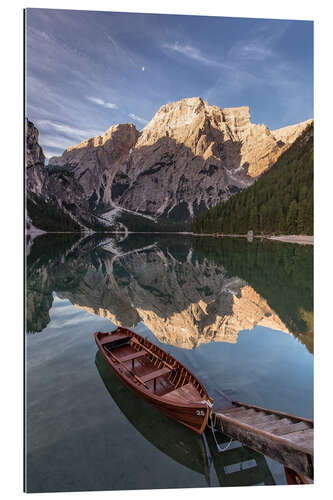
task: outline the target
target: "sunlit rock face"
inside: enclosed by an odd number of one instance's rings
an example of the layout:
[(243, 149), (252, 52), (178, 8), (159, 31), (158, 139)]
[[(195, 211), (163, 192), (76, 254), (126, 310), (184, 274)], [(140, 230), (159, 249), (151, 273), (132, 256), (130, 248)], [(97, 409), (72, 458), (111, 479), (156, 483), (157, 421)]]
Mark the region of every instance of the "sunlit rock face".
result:
[(223, 267), (215, 266), (205, 260), (200, 261), (194, 257), (190, 250), (185, 261), (180, 261), (166, 251), (157, 247), (148, 251), (130, 253), (124, 256), (111, 256), (104, 252), (101, 260), (87, 270), (78, 287), (72, 292), (59, 289), (57, 293), (61, 298), (67, 298), (76, 306), (109, 319), (117, 325), (131, 327), (142, 321), (156, 336), (162, 342), (183, 348), (193, 348), (201, 344), (213, 341), (237, 343), (239, 331), (246, 329), (252, 330), (257, 324), (288, 333), (287, 328), (264, 299), (242, 280), (237, 277), (229, 275)]
[(249, 106), (222, 109), (217, 106), (211, 106), (197, 96), (162, 106), (143, 130), (128, 160), (121, 169), (113, 184), (114, 198), (120, 206), (133, 210), (137, 210), (154, 215), (161, 215), (176, 219), (180, 217), (189, 218), (206, 208), (211, 206), (253, 183), (255, 178), (267, 170), (302, 132), (306, 126), (307, 122), (272, 132), (265, 126), (251, 123)]

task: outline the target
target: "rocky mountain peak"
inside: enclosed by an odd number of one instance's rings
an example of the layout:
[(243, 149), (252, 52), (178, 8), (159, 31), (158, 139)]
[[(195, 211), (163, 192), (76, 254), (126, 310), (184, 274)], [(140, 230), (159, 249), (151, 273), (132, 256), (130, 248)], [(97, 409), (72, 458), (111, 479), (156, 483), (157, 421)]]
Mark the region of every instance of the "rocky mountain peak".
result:
[(313, 124), (313, 119), (310, 119), (303, 122), (296, 124), (288, 126), (272, 131), (273, 136), (279, 141), (281, 141), (287, 144), (292, 144), (302, 133), (309, 125)]
[[(84, 161), (91, 159), (91, 155), (95, 156), (96, 153), (99, 149), (100, 155), (102, 151), (115, 157), (124, 152), (128, 153), (129, 149), (134, 146), (137, 140), (139, 133), (136, 128), (131, 122), (127, 124), (117, 124), (112, 126), (102, 135), (87, 139), (76, 145), (68, 147), (64, 152), (61, 157), (51, 157), (48, 164), (55, 166), (63, 166), (67, 164), (78, 166)], [(129, 143), (130, 147), (126, 147)]]
[(164, 135), (178, 139), (189, 133), (190, 129), (204, 130), (208, 124), (216, 128), (221, 128), (223, 122), (230, 132), (244, 132), (245, 128), (251, 125), (250, 118), (250, 111), (248, 106), (221, 109), (217, 106), (210, 105), (200, 97), (192, 97), (164, 105), (159, 109), (152, 119), (144, 128), (138, 142), (137, 147), (141, 144), (151, 143), (158, 137)]
[(142, 131), (128, 161), (122, 168), (113, 183), (114, 199), (118, 205), (130, 210), (143, 212), (150, 215), (187, 220), (209, 207), (252, 184), (255, 179), (276, 162), (279, 157), (304, 129), (302, 124), (285, 131), (276, 131), (276, 136), (264, 125), (251, 123), (249, 107), (225, 108), (210, 105), (199, 96), (163, 105)]

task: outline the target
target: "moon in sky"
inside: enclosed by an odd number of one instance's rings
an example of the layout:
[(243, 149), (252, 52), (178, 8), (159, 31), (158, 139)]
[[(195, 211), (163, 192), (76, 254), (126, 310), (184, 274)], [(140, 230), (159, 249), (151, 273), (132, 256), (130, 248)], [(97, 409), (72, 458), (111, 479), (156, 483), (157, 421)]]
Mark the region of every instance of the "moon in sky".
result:
[(141, 71), (145, 71), (145, 67), (143, 65), (141, 69), (143, 70)]

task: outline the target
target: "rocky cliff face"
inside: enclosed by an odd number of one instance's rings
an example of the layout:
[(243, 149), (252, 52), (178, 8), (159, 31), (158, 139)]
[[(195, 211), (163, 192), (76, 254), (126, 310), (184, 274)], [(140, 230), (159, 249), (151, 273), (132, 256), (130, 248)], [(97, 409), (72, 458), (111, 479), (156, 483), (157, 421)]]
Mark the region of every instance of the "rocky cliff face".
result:
[(249, 107), (222, 109), (216, 106), (211, 106), (200, 98), (190, 98), (166, 105), (161, 107), (152, 120), (143, 130), (128, 160), (123, 166), (115, 178), (113, 186), (113, 198), (119, 205), (128, 209), (141, 211), (153, 215), (189, 219), (194, 215), (252, 184), (255, 178), (259, 176), (276, 161), (305, 128), (306, 122), (272, 132), (264, 125), (251, 124)]
[[(105, 134), (83, 142), (76, 146), (69, 147), (60, 158), (52, 158), (47, 168), (44, 163), (45, 158), (41, 148), (38, 143), (38, 131), (31, 122), (27, 121), (26, 136), (27, 140), (26, 155), (27, 186), (28, 198), (28, 215), (37, 225), (42, 218), (39, 212), (45, 211), (46, 205), (51, 211), (52, 207), (56, 218), (60, 219), (60, 226), (66, 216), (67, 226), (70, 230), (68, 219), (79, 228), (84, 229), (89, 228), (94, 229), (110, 228), (110, 222), (98, 216), (102, 209), (111, 205), (111, 186), (114, 176), (127, 157), (130, 149), (136, 143), (138, 132), (133, 125), (117, 125), (110, 128)], [(46, 230), (48, 224), (54, 224), (48, 218), (45, 222)]]
[(26, 140), (25, 149), (26, 173), (26, 183), (28, 192), (32, 192), (38, 194), (42, 192), (43, 185), (45, 181), (45, 156), (38, 142), (39, 136), (39, 132), (32, 122), (26, 119), (25, 122), (25, 136)]
[[(55, 157), (51, 158), (49, 162), (50, 168), (55, 170), (59, 169), (68, 170), (73, 173), (73, 182), (78, 184), (82, 191), (81, 200), (72, 199), (74, 203), (78, 201), (88, 200), (88, 207), (90, 210), (109, 208), (111, 204), (111, 187), (114, 177), (122, 165), (127, 159), (129, 153), (137, 141), (139, 134), (133, 124), (122, 124), (110, 127), (104, 135), (95, 137), (82, 142), (76, 146), (72, 146), (66, 149), (61, 158)], [(71, 194), (68, 190), (67, 195), (67, 199), (71, 199)]]
[(159, 221), (181, 221), (189, 224), (195, 215), (251, 185), (257, 177), (270, 167), (304, 130), (308, 121), (271, 132), (265, 125), (251, 124), (249, 107), (223, 109), (208, 104), (199, 97), (186, 99), (162, 106), (140, 134), (132, 124), (114, 125), (104, 134), (67, 148), (61, 157), (50, 158), (46, 176), (44, 166), (44, 157), (39, 146), (37, 129), (29, 121), (28, 132), (27, 164), (28, 170), (28, 190), (42, 196), (44, 200), (54, 200), (83, 226), (94, 227), (97, 215), (106, 214), (104, 223), (112, 225), (115, 219), (121, 220), (123, 214), (145, 215)]

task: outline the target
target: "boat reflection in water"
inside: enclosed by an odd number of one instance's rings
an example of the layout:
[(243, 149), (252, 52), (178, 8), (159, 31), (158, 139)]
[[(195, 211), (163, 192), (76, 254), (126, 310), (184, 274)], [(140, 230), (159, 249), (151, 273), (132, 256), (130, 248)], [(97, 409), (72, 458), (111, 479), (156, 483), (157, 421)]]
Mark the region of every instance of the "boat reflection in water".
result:
[[(204, 436), (200, 436), (178, 423), (170, 419), (131, 392), (113, 372), (98, 350), (95, 359), (95, 364), (107, 391), (124, 415), (145, 439), (173, 460), (190, 469), (201, 474), (205, 477), (207, 485), (211, 485), (212, 464), (215, 470), (220, 486), (227, 486), (256, 485), (260, 484), (271, 485), (276, 484), (264, 456), (241, 445), (241, 443), (235, 442), (224, 452), (218, 452), (210, 429), (207, 429)], [(228, 441), (227, 437), (218, 432), (217, 437), (224, 447)]]
[(107, 390), (121, 411), (137, 430), (139, 432), (158, 449), (179, 463), (191, 469), (204, 475), (209, 486), (209, 470), (208, 459), (203, 438), (192, 431), (165, 416), (158, 410), (149, 405), (130, 391), (122, 381), (116, 376), (99, 351), (98, 350), (95, 360), (95, 364)]

